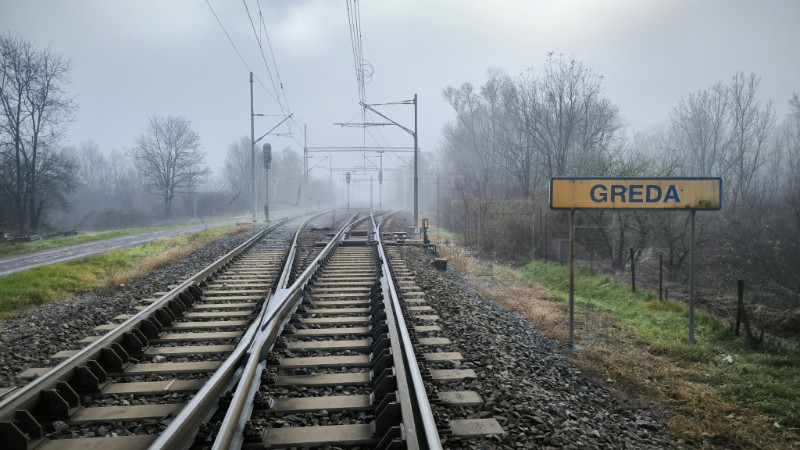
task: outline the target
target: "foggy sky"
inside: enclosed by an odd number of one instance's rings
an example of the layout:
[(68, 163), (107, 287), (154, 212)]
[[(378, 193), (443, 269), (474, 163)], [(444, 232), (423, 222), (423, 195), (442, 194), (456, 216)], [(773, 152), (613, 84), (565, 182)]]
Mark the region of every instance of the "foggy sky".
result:
[[(422, 152), (433, 151), (441, 139), (441, 127), (454, 116), (442, 97), (442, 88), (468, 82), (481, 86), (489, 68), (500, 68), (512, 75), (543, 64), (549, 51), (577, 58), (602, 76), (607, 98), (619, 105), (630, 134), (666, 122), (681, 96), (731, 78), (738, 70), (762, 75), (761, 99), (773, 98), (780, 117), (785, 114), (792, 91), (800, 92), (800, 60), (798, 56), (800, 1), (531, 0), (506, 1), (362, 0), (360, 7), (364, 56), (374, 67), (374, 77), (366, 87), (367, 102), (398, 101), (419, 94), (419, 133)], [(238, 57), (204, 0), (0, 0), (0, 31), (10, 31), (72, 59), (70, 91), (79, 106), (77, 120), (70, 125), (66, 143), (76, 145), (90, 137), (104, 150), (129, 148), (150, 114), (181, 114), (191, 120), (202, 140), (209, 162), (217, 172), (229, 144), (250, 133), (248, 68)], [(308, 128), (310, 146), (362, 145), (362, 129), (334, 127), (333, 122), (361, 121), (345, 2), (340, 0), (260, 1), (290, 109)], [(242, 1), (209, 1), (254, 74), (268, 86), (270, 82)], [(372, 131), (381, 145), (411, 146), (411, 137), (397, 128), (386, 127)], [(256, 113), (280, 114), (277, 104), (258, 83), (255, 92)], [(382, 108), (387, 115), (409, 127), (413, 126), (413, 110), (409, 105)], [(294, 139), (268, 137), (274, 148), (291, 147), (302, 152), (303, 132), (293, 125)], [(280, 119), (265, 117), (256, 119), (256, 137), (264, 133)], [(246, 0), (256, 22), (259, 14), (255, 0)], [(367, 145), (377, 144), (367, 135)]]

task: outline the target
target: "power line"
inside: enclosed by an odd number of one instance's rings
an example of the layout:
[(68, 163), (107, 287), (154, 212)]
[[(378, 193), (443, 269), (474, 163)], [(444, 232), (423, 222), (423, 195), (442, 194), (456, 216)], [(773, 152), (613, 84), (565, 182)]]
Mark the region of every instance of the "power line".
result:
[[(238, 48), (209, 1), (205, 0), (214, 17), (243, 64), (247, 68), (249, 72), (254, 72)], [(275, 94), (270, 90), (258, 76), (254, 74), (253, 78), (261, 88), (281, 106), (282, 116), (287, 116), (279, 99), (280, 93), (276, 90), (274, 85)], [(291, 113), (285, 91), (283, 86), (269, 39), (267, 34), (267, 39), (273, 62), (275, 64), (276, 74), (286, 104), (286, 108)], [(290, 121), (301, 127), (306, 124), (292, 116)], [(297, 139), (290, 135), (289, 137), (302, 148), (304, 146)], [(269, 69), (262, 47), (262, 57), (269, 73)], [(262, 18), (262, 23), (266, 34), (266, 30), (259, 3), (259, 13)], [(261, 47), (261, 40), (256, 33), (256, 38), (259, 43), (259, 47)], [(309, 137), (308, 141), (315, 145), (313, 139)], [(254, 30), (255, 28), (251, 18), (251, 26)], [(289, 127), (290, 134), (292, 132), (291, 127)], [(248, 17), (250, 16), (248, 8)], [(246, 3), (245, 8), (247, 9)]]
[(277, 88), (274, 78), (267, 62), (262, 44), (260, 40), (250, 13), (249, 8), (246, 3), (246, 0), (242, 0), (255, 38), (260, 51), (261, 56), (263, 61), (272, 85), (275, 95), (271, 96), (277, 101), (282, 113), (286, 114), (283, 104), (280, 99), (280, 94)]
[(350, 31), (351, 45), (351, 49), (353, 53), (358, 95), (361, 102), (365, 102), (365, 80), (363, 66), (363, 45), (360, 20), (360, 8), (357, 0), (346, 0), (346, 6)]
[(257, 4), (259, 11), (259, 16), (262, 28), (268, 44), (268, 48), (271, 55), (276, 74), (277, 81), (284, 98), (286, 105), (287, 109), (291, 114), (291, 109), (281, 77), (279, 69), (273, 49), (271, 44), (271, 40), (265, 23), (260, 5), (260, 1), (257, 0)]
[[(381, 131), (381, 129), (380, 128), (376, 128), (376, 130), (386, 146), (390, 146), (388, 142)], [(374, 117), (371, 112), (367, 113), (369, 114), (371, 118)], [(377, 139), (376, 142), (377, 144)]]
[(208, 0), (205, 0), (207, 4), (227, 38), (230, 43), (247, 69), (252, 72), (252, 71), (246, 61), (237, 47), (230, 36)]
[[(213, 8), (209, 2), (209, 0), (205, 0), (208, 6), (228, 40), (231, 45), (239, 57), (243, 64), (248, 70), (249, 72), (253, 72), (253, 71), (241, 53), (229, 34), (218, 16)], [(259, 78), (254, 74), (254, 78), (258, 83), (265, 91), (265, 92), (271, 96), (275, 99), (274, 95), (269, 90)]]

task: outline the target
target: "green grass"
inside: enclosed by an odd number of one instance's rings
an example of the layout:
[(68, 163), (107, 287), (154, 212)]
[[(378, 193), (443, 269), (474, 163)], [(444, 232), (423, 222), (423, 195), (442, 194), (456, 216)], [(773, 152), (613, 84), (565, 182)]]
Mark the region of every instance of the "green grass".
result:
[(122, 274), (140, 268), (147, 260), (162, 256), (171, 249), (185, 247), (196, 241), (204, 242), (235, 231), (236, 227), (231, 225), (160, 239), (148, 244), (49, 266), (41, 266), (27, 271), (19, 272), (0, 278), (0, 319), (8, 318), (33, 307), (65, 298), (74, 293), (94, 291), (109, 286), (111, 281)]
[[(677, 364), (704, 363), (709, 367), (708, 381), (718, 388), (724, 397), (738, 402), (744, 406), (757, 408), (765, 413), (777, 416), (782, 424), (794, 427), (800, 426), (800, 355), (797, 351), (766, 346), (756, 349), (744, 340), (733, 336), (728, 325), (704, 311), (695, 311), (696, 346), (688, 346), (688, 309), (683, 303), (659, 301), (653, 292), (631, 293), (629, 285), (620, 283), (611, 277), (591, 273), (587, 268), (577, 267), (575, 280), (575, 296), (576, 308), (598, 309), (617, 319), (618, 324), (656, 352), (671, 357)], [(529, 263), (518, 270), (523, 277), (541, 284), (555, 296), (566, 301), (568, 297), (568, 267), (537, 262), (533, 266)], [(733, 365), (723, 361), (724, 354), (733, 357)]]
[(63, 247), (71, 245), (119, 237), (158, 231), (187, 226), (199, 225), (205, 223), (231, 219), (236, 218), (241, 216), (226, 216), (220, 217), (207, 218), (202, 220), (195, 220), (164, 226), (159, 226), (132, 228), (99, 232), (81, 232), (74, 236), (65, 236), (48, 239), (43, 239), (38, 241), (17, 243), (0, 243), (0, 257), (12, 256)]

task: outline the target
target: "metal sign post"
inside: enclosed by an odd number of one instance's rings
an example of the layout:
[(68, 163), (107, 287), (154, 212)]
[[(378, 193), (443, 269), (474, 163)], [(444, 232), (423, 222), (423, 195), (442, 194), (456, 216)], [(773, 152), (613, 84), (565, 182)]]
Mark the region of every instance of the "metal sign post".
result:
[(556, 210), (570, 210), (569, 251), (569, 293), (568, 342), (570, 347), (574, 347), (574, 268), (575, 246), (575, 209), (611, 210), (659, 210), (663, 211), (688, 210), (690, 214), (689, 307), (689, 320), (688, 341), (690, 345), (695, 345), (695, 322), (694, 318), (695, 298), (695, 270), (696, 250), (695, 246), (696, 210), (712, 211), (721, 209), (722, 199), (722, 179), (717, 177), (637, 178), (601, 178), (557, 177), (550, 180), (550, 208)]
[(688, 338), (689, 344), (693, 346), (695, 342), (694, 303), (695, 270), (695, 225), (696, 211), (691, 209), (690, 214), (690, 255), (689, 294), (689, 325)]
[(568, 344), (570, 348), (574, 348), (574, 269), (575, 247), (575, 233), (576, 229), (575, 222), (575, 209), (570, 210), (570, 226), (569, 265), (569, 277), (568, 326)]

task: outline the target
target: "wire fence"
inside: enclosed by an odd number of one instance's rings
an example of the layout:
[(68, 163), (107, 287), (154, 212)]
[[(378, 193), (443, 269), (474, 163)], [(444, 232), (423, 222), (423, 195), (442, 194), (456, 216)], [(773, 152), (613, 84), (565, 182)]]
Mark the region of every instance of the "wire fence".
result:
[[(733, 328), (737, 319), (738, 303), (738, 284), (740, 280), (744, 282), (743, 305), (757, 335), (763, 337), (762, 332), (778, 338), (794, 337), (800, 329), (800, 307), (795, 300), (782, 294), (769, 284), (729, 274), (720, 275), (720, 262), (705, 256), (696, 265), (695, 304), (700, 308), (704, 308)], [(600, 256), (589, 244), (576, 244), (575, 264), (589, 269), (590, 273), (609, 275), (639, 292), (646, 293), (661, 300), (688, 303), (689, 293), (688, 271), (683, 270), (672, 272), (668, 270), (667, 252), (656, 249), (625, 249), (621, 262), (618, 254), (614, 257)], [(536, 250), (537, 257), (553, 264), (567, 265), (569, 261), (569, 239), (553, 239), (548, 242), (549, 249)]]

